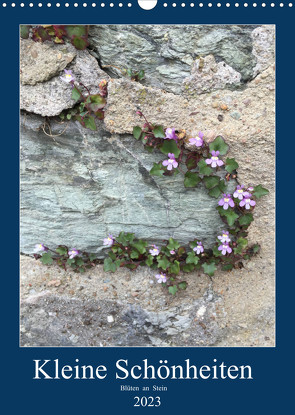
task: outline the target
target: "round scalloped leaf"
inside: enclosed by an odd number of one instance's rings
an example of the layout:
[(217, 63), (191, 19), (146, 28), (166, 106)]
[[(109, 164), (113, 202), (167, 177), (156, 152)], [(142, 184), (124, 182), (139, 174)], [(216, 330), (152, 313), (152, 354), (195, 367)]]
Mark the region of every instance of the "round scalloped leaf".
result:
[(215, 271), (217, 270), (217, 269), (214, 262), (213, 262), (209, 264), (206, 263), (202, 264), (203, 269), (205, 274), (207, 274), (209, 276), (213, 276)]
[(71, 42), (76, 49), (81, 50), (85, 50), (86, 48), (89, 44), (88, 40), (85, 37), (73, 36), (71, 40)]
[(162, 176), (164, 172), (164, 170), (162, 166), (162, 164), (160, 164), (154, 163), (154, 164), (151, 170), (150, 169), (150, 174), (156, 176)]
[(74, 36), (83, 37), (81, 36), (86, 36), (88, 35), (88, 31), (86, 26), (84, 25), (66, 25), (65, 28), (66, 33), (69, 38), (73, 37)]
[(20, 25), (20, 37), (24, 39), (28, 39), (29, 38), (29, 34), (31, 26), (29, 25)]
[(226, 171), (231, 174), (234, 170), (237, 170), (239, 166), (235, 159), (233, 158), (228, 158), (226, 159), (226, 163), (225, 167)]
[(197, 173), (194, 173), (189, 171), (185, 173), (184, 185), (186, 188), (190, 188), (195, 187), (198, 185), (201, 180)]
[(228, 152), (229, 146), (225, 143), (224, 139), (220, 136), (217, 136), (214, 141), (209, 144), (210, 151), (212, 152), (213, 150), (215, 151), (219, 151), (220, 153), (220, 155), (224, 155)]
[(164, 130), (162, 126), (155, 126), (153, 130), (153, 133), (156, 138), (165, 138), (165, 135)]
[(173, 140), (165, 140), (160, 149), (164, 154), (173, 153), (176, 159), (180, 154), (180, 150), (177, 145), (175, 141)]

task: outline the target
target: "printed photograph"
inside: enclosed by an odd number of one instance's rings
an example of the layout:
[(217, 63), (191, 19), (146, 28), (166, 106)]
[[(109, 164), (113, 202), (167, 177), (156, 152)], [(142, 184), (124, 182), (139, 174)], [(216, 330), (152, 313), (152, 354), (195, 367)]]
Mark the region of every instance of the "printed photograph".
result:
[(52, 25), (20, 25), (20, 343), (20, 347), (275, 347), (275, 25)]

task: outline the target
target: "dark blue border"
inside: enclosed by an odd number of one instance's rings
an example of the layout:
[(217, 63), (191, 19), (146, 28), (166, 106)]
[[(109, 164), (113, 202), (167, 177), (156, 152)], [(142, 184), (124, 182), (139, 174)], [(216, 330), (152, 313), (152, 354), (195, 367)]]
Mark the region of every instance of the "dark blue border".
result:
[[(2, 290), (1, 313), (2, 318), (1, 367), (2, 389), (9, 413), (15, 410), (35, 414), (101, 413), (105, 410), (108, 414), (144, 410), (133, 406), (133, 394), (119, 393), (120, 382), (114, 380), (114, 366), (117, 359), (129, 359), (130, 363), (136, 364), (145, 358), (156, 363), (161, 359), (166, 359), (171, 364), (178, 364), (188, 358), (196, 364), (211, 364), (214, 358), (227, 364), (251, 364), (254, 380), (163, 381), (158, 383), (168, 386), (168, 392), (162, 392), (162, 407), (149, 409), (157, 412), (175, 414), (180, 412), (207, 413), (260, 414), (278, 412), (286, 414), (291, 403), (290, 389), (292, 383), (294, 366), (292, 352), (294, 280), (291, 237), (293, 230), (293, 203), (285, 204), (285, 189), (288, 184), (288, 196), (291, 197), (292, 182), (294, 129), (294, 44), (294, 8), (232, 8), (168, 8), (158, 7), (146, 13), (138, 7), (126, 8), (83, 9), (65, 8), (5, 8), (0, 7), (1, 31), (1, 116), (2, 159), (1, 163), (2, 205), (2, 230), (1, 246)], [(85, 348), (19, 348), (18, 287), (19, 283), (18, 246), (18, 225), (19, 203), (18, 180), (19, 151), (18, 110), (19, 80), (18, 67), (18, 24), (49, 23), (91, 23), (122, 23), (235, 24), (276, 24), (277, 40), (277, 145), (276, 149), (277, 177), (277, 348), (103, 348), (99, 349)], [(58, 359), (64, 364), (74, 364), (75, 357), (85, 364), (105, 364), (109, 369), (109, 376), (103, 381), (81, 381), (75, 380), (63, 381), (33, 381), (33, 359)], [(282, 152), (287, 149), (289, 158)], [(288, 211), (284, 212), (284, 206), (288, 206)]]

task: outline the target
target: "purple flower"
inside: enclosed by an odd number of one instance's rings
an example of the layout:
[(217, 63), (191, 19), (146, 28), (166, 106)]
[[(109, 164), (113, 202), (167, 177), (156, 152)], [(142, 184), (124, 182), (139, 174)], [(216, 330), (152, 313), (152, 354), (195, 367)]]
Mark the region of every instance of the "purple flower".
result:
[(233, 192), (233, 197), (242, 200), (244, 196), (245, 192), (244, 187), (244, 185), (238, 185), (234, 193)]
[(175, 255), (175, 251), (173, 250), (171, 250), (170, 253), (171, 255)]
[(64, 73), (64, 77), (60, 77), (61, 80), (67, 83), (74, 83), (75, 79), (75, 77), (73, 75), (71, 70), (68, 70), (64, 69), (65, 75)]
[(173, 139), (173, 140), (177, 141), (178, 138), (175, 132), (175, 128), (167, 128), (165, 131), (165, 139), (169, 139), (169, 140)]
[(178, 164), (178, 163), (175, 159), (175, 155), (172, 153), (168, 153), (168, 155), (169, 159), (162, 162), (162, 165), (166, 167), (167, 165), (167, 170), (171, 171), (173, 167), (174, 168), (177, 168)]
[(155, 275), (155, 277), (158, 281), (158, 283), (165, 283), (167, 280), (166, 274), (164, 273), (159, 274)]
[(152, 256), (156, 256), (159, 255), (160, 251), (158, 247), (156, 245), (152, 245), (153, 249), (150, 249), (149, 251)]
[(48, 248), (43, 244), (36, 244), (35, 247), (34, 252), (47, 252), (48, 250)]
[(72, 259), (77, 256), (78, 256), (80, 252), (78, 250), (74, 249), (73, 250), (69, 250), (68, 253), (70, 259)]
[(221, 245), (218, 248), (219, 251), (222, 251), (222, 255), (226, 255), (226, 253), (230, 253), (229, 254), (232, 252), (232, 248), (227, 244), (226, 243)]
[(200, 147), (202, 146), (204, 141), (203, 140), (204, 133), (200, 132), (198, 133), (198, 137), (194, 138), (190, 138), (189, 141), (189, 142), (191, 145), (195, 145), (196, 147)]
[(199, 254), (204, 252), (204, 248), (203, 247), (202, 242), (197, 242), (197, 246), (193, 248), (193, 252), (194, 250), (197, 254), (198, 256)]
[(218, 236), (218, 239), (223, 243), (228, 243), (232, 240), (229, 237), (229, 233), (228, 231), (224, 231), (223, 230), (222, 235)]
[(248, 190), (250, 192), (254, 190), (254, 189), (252, 186), (248, 187), (247, 191)]
[(218, 205), (223, 207), (224, 210), (227, 210), (229, 206), (233, 208), (235, 205), (233, 200), (232, 199), (230, 194), (223, 194), (223, 197), (220, 201), (219, 199)]
[(256, 205), (256, 203), (255, 201), (251, 199), (252, 194), (251, 194), (247, 192), (244, 195), (244, 199), (238, 204), (242, 207), (244, 207), (248, 210), (252, 207)]
[(112, 246), (114, 242), (114, 238), (110, 233), (107, 238), (104, 238), (103, 243), (104, 246)]
[(217, 166), (221, 166), (225, 163), (223, 161), (218, 158), (220, 157), (218, 157), (220, 153), (219, 151), (214, 151), (214, 149), (211, 153), (212, 155), (210, 159), (205, 159), (206, 163), (211, 165), (211, 167), (216, 168)]

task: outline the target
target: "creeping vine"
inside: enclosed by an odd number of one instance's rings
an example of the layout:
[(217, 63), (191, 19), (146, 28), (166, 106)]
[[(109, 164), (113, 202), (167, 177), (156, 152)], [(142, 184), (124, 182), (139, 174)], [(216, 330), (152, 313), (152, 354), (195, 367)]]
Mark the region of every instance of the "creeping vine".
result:
[[(134, 270), (141, 266), (147, 266), (156, 271), (155, 280), (167, 288), (169, 292), (174, 295), (179, 290), (187, 289), (187, 283), (182, 275), (199, 269), (212, 278), (218, 267), (225, 271), (229, 271), (243, 267), (243, 260), (248, 260), (260, 251), (259, 244), (249, 245), (247, 239), (249, 226), (254, 220), (253, 213), (258, 199), (268, 194), (268, 190), (259, 185), (250, 185), (238, 184), (238, 170), (239, 165), (234, 158), (225, 157), (230, 147), (221, 136), (216, 137), (213, 142), (207, 143), (201, 131), (193, 137), (187, 134), (185, 130), (178, 131), (171, 127), (165, 128), (150, 122), (141, 111), (137, 111), (138, 116), (144, 119), (143, 127), (137, 126), (133, 128), (133, 137), (142, 142), (145, 149), (151, 152), (155, 150), (162, 152), (166, 156), (163, 161), (154, 164), (150, 171), (151, 176), (171, 176), (179, 173), (184, 176), (184, 188), (195, 188), (202, 185), (207, 189), (210, 196), (216, 199), (216, 208), (225, 226), (225, 230), (220, 235), (216, 235), (216, 242), (213, 248), (205, 247), (200, 239), (196, 237), (186, 246), (181, 245), (177, 240), (170, 238), (159, 246), (138, 238), (132, 233), (121, 232), (118, 236), (108, 235), (102, 244), (110, 249), (104, 261), (104, 270), (114, 272), (120, 267), (124, 267)], [(52, 251), (42, 243), (36, 246), (35, 259), (40, 258), (44, 264), (50, 264), (54, 261), (64, 269), (68, 265), (76, 271), (82, 272), (99, 262), (95, 255), (62, 246)], [(237, 184), (233, 194), (227, 190), (228, 183), (231, 179), (236, 180)]]

